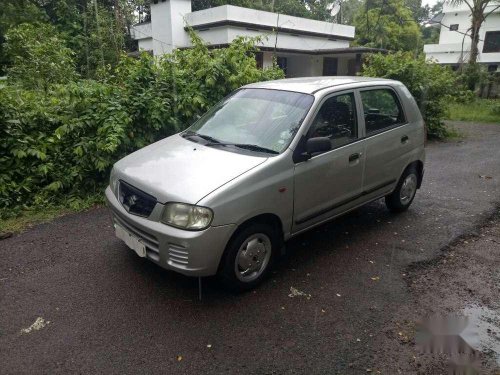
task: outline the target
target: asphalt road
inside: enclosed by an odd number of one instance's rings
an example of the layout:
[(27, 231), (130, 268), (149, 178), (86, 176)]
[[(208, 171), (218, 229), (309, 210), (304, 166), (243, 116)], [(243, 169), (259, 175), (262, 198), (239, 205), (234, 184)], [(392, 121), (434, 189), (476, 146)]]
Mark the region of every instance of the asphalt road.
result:
[[(400, 215), (390, 214), (380, 200), (296, 238), (287, 244), (287, 255), (281, 260), (271, 278), (255, 291), (240, 295), (228, 294), (211, 279), (204, 283), (203, 301), (197, 301), (197, 280), (166, 271), (138, 257), (114, 236), (108, 211), (103, 208), (61, 218), (0, 242), (0, 373), (102, 373), (319, 374), (346, 373), (423, 374), (442, 373), (446, 367), (446, 356), (421, 354), (414, 344), (414, 322), (422, 315), (433, 312), (459, 312), (474, 303), (498, 313), (500, 246), (488, 230), (495, 228), (500, 199), (500, 125), (462, 125), (457, 126), (467, 136), (462, 140), (429, 144), (424, 183), (409, 211)], [(495, 373), (495, 348), (481, 354), (481, 371)], [(462, 260), (450, 269), (445, 262), (451, 254)], [(289, 297), (291, 286), (309, 296)], [(479, 259), (482, 249), (487, 249), (488, 257)], [(476, 247), (468, 253), (468, 243)]]

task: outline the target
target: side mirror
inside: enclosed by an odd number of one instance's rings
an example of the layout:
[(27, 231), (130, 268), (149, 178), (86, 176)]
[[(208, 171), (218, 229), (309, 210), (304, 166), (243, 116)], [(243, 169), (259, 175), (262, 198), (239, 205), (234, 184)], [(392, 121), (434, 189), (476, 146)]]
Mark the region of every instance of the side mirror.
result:
[(331, 142), (329, 138), (327, 137), (315, 137), (307, 140), (306, 145), (306, 152), (309, 156), (313, 154), (319, 153), (326, 152), (331, 150)]

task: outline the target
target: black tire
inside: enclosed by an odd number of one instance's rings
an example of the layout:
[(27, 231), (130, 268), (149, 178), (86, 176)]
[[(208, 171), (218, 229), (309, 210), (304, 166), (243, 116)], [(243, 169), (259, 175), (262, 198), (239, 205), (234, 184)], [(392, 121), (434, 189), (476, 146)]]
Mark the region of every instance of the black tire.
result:
[[(232, 291), (237, 292), (247, 291), (253, 289), (265, 279), (271, 268), (279, 251), (280, 237), (276, 228), (271, 225), (264, 223), (256, 222), (248, 225), (240, 229), (229, 242), (226, 248), (219, 267), (218, 276), (224, 287)], [(255, 279), (245, 281), (241, 280), (242, 276), (238, 277), (237, 272), (236, 258), (240, 250), (246, 241), (253, 236), (258, 236), (263, 235), (269, 239), (270, 245), (266, 247), (270, 252), (269, 258), (266, 264)], [(259, 237), (253, 240), (259, 241)]]
[[(394, 191), (390, 194), (385, 197), (385, 202), (387, 207), (390, 211), (394, 213), (398, 213), (406, 211), (410, 206), (414, 199), (416, 194), (418, 182), (418, 172), (415, 166), (409, 166), (403, 173)], [(412, 180), (415, 185), (414, 190), (410, 197), (402, 193), (403, 185), (408, 179)], [(406, 198), (407, 199), (403, 199), (402, 195)]]

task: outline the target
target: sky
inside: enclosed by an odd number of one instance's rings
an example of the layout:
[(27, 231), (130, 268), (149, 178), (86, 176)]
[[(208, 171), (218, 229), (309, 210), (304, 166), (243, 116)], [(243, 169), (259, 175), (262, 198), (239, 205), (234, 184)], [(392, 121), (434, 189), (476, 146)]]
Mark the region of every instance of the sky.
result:
[(437, 0), (422, 0), (422, 5), (428, 4), (428, 5), (432, 7), (434, 5), (437, 3)]

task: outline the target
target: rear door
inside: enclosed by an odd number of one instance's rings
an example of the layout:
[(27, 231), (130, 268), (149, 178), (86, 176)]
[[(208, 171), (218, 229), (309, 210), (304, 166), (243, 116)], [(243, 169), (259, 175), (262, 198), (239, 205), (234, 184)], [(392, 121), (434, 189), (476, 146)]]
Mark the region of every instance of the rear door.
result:
[(297, 232), (347, 209), (355, 204), (361, 193), (364, 159), (363, 141), (361, 141), (359, 123), (359, 110), (356, 106), (355, 94), (352, 90), (340, 93), (336, 93), (324, 98), (312, 122), (304, 142), (309, 138), (318, 137), (327, 137), (331, 139), (332, 150), (318, 155), (314, 155), (309, 160), (296, 163), (294, 173), (294, 215), (293, 232)]
[(365, 147), (366, 159), (363, 180), (363, 192), (367, 200), (391, 191), (394, 187), (408, 161), (408, 156), (412, 149), (412, 143), (416, 140), (408, 125), (407, 117), (404, 111), (401, 100), (395, 90), (387, 85), (380, 87), (372, 87), (359, 90), (363, 110), (365, 130)]

